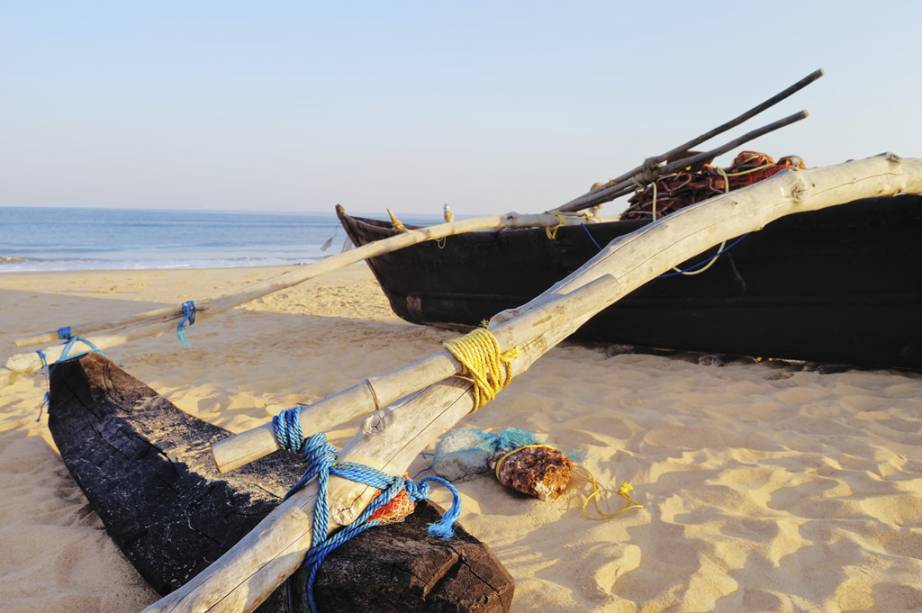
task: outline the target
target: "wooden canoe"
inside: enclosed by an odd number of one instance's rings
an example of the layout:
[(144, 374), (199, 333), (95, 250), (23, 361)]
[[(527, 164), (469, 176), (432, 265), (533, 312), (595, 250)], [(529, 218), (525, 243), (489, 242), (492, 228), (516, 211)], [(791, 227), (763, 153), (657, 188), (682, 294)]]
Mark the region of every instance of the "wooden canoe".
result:
[[(218, 474), (209, 446), (230, 433), (187, 414), (101, 355), (92, 353), (52, 365), (49, 427), (67, 468), (106, 527), (106, 531), (147, 582), (162, 595), (175, 590), (204, 569), (251, 530), (280, 503), (282, 496), (305, 469), (297, 457), (280, 451), (227, 475)], [(456, 525), (456, 536), (448, 541), (428, 536), (425, 526), (438, 518), (436, 506), (423, 502), (405, 522), (371, 529), (332, 553), (323, 565), (314, 590), (321, 611), (463, 611), (483, 613), (508, 611), (514, 590), (513, 580), (484, 544)], [(260, 613), (286, 611), (286, 595), (283, 586), (258, 608)], [(295, 602), (300, 604), (305, 576), (295, 575)]]
[[(922, 368), (922, 218), (922, 196), (901, 196), (857, 201), (830, 209), (787, 216), (736, 242), (710, 269), (696, 276), (667, 275), (650, 282), (588, 322), (576, 336), (588, 340), (668, 349), (735, 354), (870, 366)], [(643, 225), (644, 221), (622, 221), (559, 228), (556, 240), (549, 240), (543, 228), (471, 233), (422, 244), (368, 260), (396, 315), (413, 323), (442, 326), (476, 325), (498, 312), (525, 303), (580, 266), (608, 242)], [(354, 244), (361, 245), (396, 234), (389, 222), (350, 216), (339, 210), (340, 221)], [(710, 258), (704, 254), (682, 265), (686, 269)]]

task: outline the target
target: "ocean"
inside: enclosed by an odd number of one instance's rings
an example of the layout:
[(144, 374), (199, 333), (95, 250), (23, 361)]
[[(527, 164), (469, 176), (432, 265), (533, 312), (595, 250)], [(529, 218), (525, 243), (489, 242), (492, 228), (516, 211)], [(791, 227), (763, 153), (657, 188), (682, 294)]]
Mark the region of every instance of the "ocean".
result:
[[(267, 213), (84, 208), (0, 207), (0, 272), (226, 267), (281, 265), (313, 261), (338, 252), (344, 247), (346, 236), (333, 212), (325, 213)], [(404, 219), (409, 223), (433, 223), (437, 218), (420, 217)], [(332, 237), (332, 242), (326, 253), (320, 249)]]

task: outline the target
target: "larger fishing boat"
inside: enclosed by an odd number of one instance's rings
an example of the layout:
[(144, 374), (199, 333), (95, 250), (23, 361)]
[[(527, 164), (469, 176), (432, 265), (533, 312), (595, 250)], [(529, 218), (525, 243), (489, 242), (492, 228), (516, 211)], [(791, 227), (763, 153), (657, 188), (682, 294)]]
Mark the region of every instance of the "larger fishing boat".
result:
[[(922, 206), (922, 197), (907, 195), (894, 198), (866, 199), (833, 208), (783, 217), (758, 231), (727, 242), (720, 256), (711, 262), (716, 251), (708, 252), (653, 280), (590, 320), (578, 333), (580, 339), (650, 347), (877, 366), (922, 368)], [(438, 326), (475, 325), (503, 310), (524, 304), (582, 265), (609, 242), (648, 223), (643, 219), (561, 226), (552, 241), (542, 228), (476, 232), (421, 244), (370, 259), (368, 263), (398, 316), (413, 323)], [(349, 216), (339, 207), (339, 220), (356, 246), (387, 238), (400, 232), (389, 222)]]

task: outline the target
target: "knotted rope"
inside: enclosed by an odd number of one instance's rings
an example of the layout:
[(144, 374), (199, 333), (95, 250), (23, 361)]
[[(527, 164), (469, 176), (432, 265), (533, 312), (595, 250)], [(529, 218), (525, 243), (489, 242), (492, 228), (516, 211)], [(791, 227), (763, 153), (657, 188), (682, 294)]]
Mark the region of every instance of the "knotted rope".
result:
[[(79, 358), (86, 354), (95, 352), (105, 356), (105, 353), (89, 340), (79, 336), (72, 336), (70, 327), (63, 327), (58, 330), (59, 337), (66, 342), (65, 343), (60, 355), (54, 363), (49, 364), (46, 353), (42, 348), (35, 351), (38, 356), (42, 365), (41, 370), (45, 375), (48, 388), (44, 395), (36, 421), (40, 421), (42, 415), (45, 407), (50, 405), (51, 368), (57, 364), (66, 361)], [(71, 356), (71, 352), (77, 343), (81, 343), (87, 346), (87, 350)]]
[(181, 308), (183, 315), (176, 327), (177, 337), (184, 348), (190, 346), (186, 333), (186, 328), (190, 328), (194, 325), (196, 317), (196, 305), (194, 300), (188, 300), (182, 303)]
[(474, 411), (491, 401), (510, 383), (513, 377), (511, 362), (519, 353), (516, 347), (503, 352), (491, 331), (484, 327), (476, 329), (465, 336), (445, 342), (443, 346), (465, 367), (460, 377), (468, 379), (474, 383)]
[[(313, 590), (319, 568), (328, 555), (340, 546), (371, 528), (388, 522), (403, 519), (390, 517), (388, 506), (402, 495), (411, 501), (426, 500), (429, 496), (431, 483), (442, 485), (452, 494), (452, 504), (439, 521), (428, 526), (429, 534), (447, 539), (453, 537), (453, 525), (460, 514), (461, 501), (458, 492), (449, 481), (434, 476), (415, 481), (399, 476), (391, 476), (375, 468), (355, 463), (337, 461), (338, 450), (327, 442), (325, 434), (319, 433), (297, 440), (291, 431), (279, 430), (297, 422), (300, 412), (300, 406), (282, 412), (273, 422), (277, 439), (286, 443), (284, 448), (299, 453), (308, 463), (308, 469), (286, 495), (286, 499), (313, 480), (317, 480), (317, 497), (313, 511), (311, 547), (305, 557), (304, 566), (308, 574), (305, 586), (305, 605), (312, 613), (317, 611)], [(328, 534), (329, 518), (328, 483), (331, 475), (371, 486), (381, 491), (353, 522), (332, 534)], [(292, 585), (288, 583), (289, 609), (292, 609)], [(295, 429), (300, 432), (300, 424)]]
[(557, 211), (552, 211), (552, 214), (556, 216), (558, 220), (557, 225), (553, 226), (549, 226), (545, 227), (545, 231), (548, 239), (551, 240), (556, 240), (558, 230), (566, 224), (565, 216), (561, 212)]

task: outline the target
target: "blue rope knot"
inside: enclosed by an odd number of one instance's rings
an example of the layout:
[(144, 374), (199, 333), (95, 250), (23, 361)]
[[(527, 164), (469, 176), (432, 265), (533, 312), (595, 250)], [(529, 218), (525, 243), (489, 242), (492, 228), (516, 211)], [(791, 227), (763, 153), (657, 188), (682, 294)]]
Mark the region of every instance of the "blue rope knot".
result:
[(275, 436), (280, 448), (296, 453), (300, 453), (304, 440), (300, 423), (301, 405), (283, 411), (277, 415), (273, 417), (273, 429)]
[(71, 326), (64, 326), (59, 328), (58, 328), (57, 332), (58, 338), (65, 341), (69, 340), (73, 337), (72, 330)]
[[(64, 346), (58, 359), (53, 363), (49, 364), (46, 353), (43, 349), (35, 350), (41, 362), (41, 369), (45, 376), (49, 389), (45, 392), (38, 416), (36, 422), (40, 421), (43, 412), (46, 406), (50, 406), (50, 397), (51, 371), (52, 367), (61, 362), (81, 357), (89, 353), (98, 353), (105, 356), (105, 353), (89, 340), (79, 336), (74, 336), (70, 335), (70, 327), (65, 327), (58, 330), (58, 334), (65, 342)], [(87, 350), (71, 356), (71, 352), (77, 343), (82, 343), (88, 348)], [(68, 336), (63, 336), (61, 330), (66, 330)]]
[[(320, 566), (329, 554), (346, 542), (381, 523), (381, 519), (371, 519), (376, 512), (391, 502), (401, 491), (405, 491), (411, 500), (417, 501), (429, 498), (431, 484), (438, 484), (447, 488), (452, 496), (452, 504), (439, 521), (428, 526), (428, 533), (446, 539), (453, 537), (453, 526), (460, 513), (460, 497), (455, 487), (448, 481), (439, 477), (427, 477), (417, 482), (400, 476), (392, 476), (370, 466), (348, 462), (338, 462), (338, 450), (329, 443), (324, 433), (317, 433), (295, 442), (294, 431), (300, 432), (300, 425), (292, 426), (300, 416), (300, 406), (284, 411), (272, 421), (276, 437), (285, 449), (300, 451), (302, 458), (308, 462), (307, 470), (288, 492), (286, 499), (315, 478), (317, 482), (317, 496), (312, 519), (312, 545), (305, 557), (304, 564), (308, 572), (305, 588), (305, 607), (316, 613), (317, 609), (313, 589)], [(328, 486), (330, 475), (371, 486), (382, 491), (353, 522), (328, 536), (329, 517)], [(289, 609), (292, 609), (293, 589), (288, 583)]]
[(194, 300), (188, 300), (182, 303), (181, 308), (183, 315), (176, 327), (177, 337), (183, 347), (189, 347), (190, 344), (186, 335), (186, 328), (190, 328), (194, 325), (196, 317), (196, 306)]

